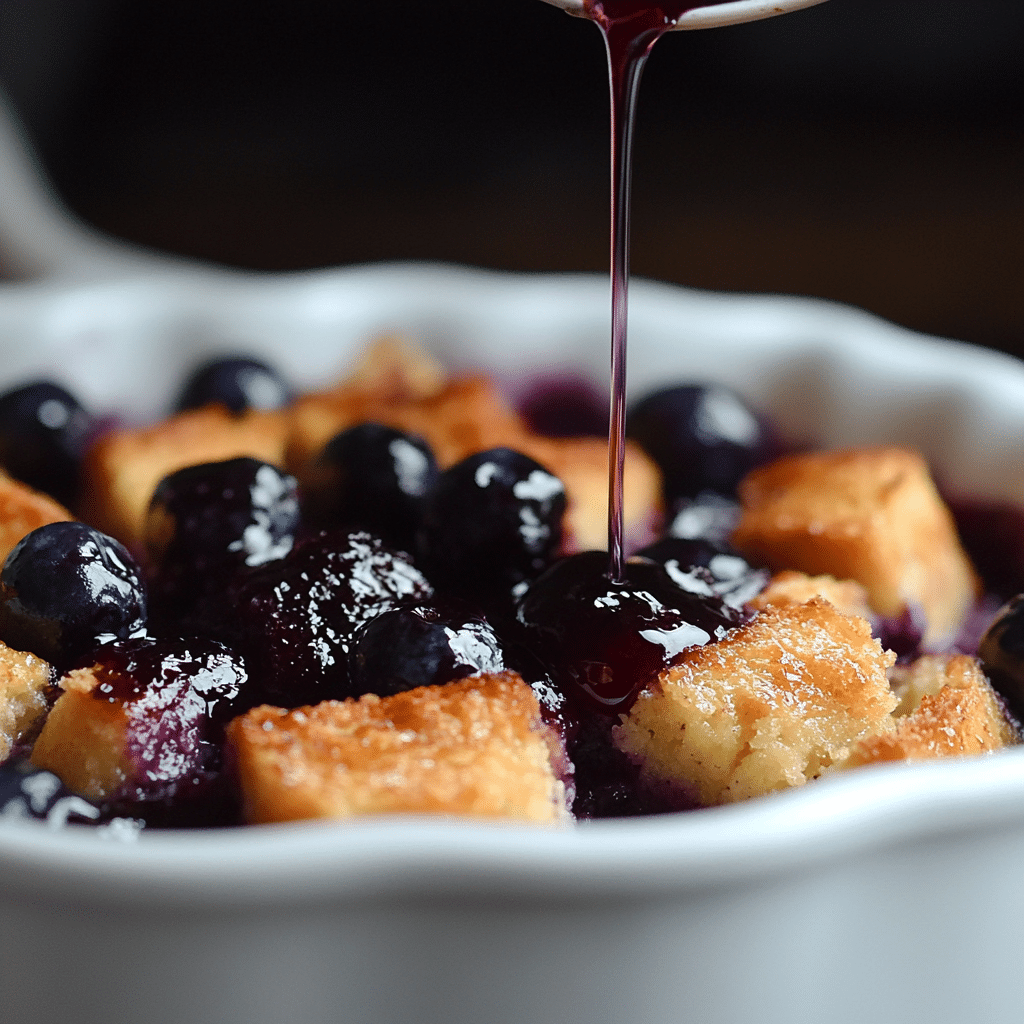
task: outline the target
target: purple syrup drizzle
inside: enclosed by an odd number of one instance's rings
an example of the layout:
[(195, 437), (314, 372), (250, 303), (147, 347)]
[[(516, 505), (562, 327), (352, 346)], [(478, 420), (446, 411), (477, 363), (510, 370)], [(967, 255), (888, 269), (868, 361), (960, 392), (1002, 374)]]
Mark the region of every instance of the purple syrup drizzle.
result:
[(609, 444), (609, 476), (608, 525), (609, 575), (616, 583), (624, 580), (623, 483), (625, 448), (627, 319), (628, 298), (631, 170), (636, 101), (642, 71), (654, 43), (687, 11), (704, 4), (685, 2), (651, 3), (647, 0), (584, 0), (584, 16), (598, 24), (604, 38), (609, 68), (611, 123), (611, 182), (610, 225), (612, 315)]

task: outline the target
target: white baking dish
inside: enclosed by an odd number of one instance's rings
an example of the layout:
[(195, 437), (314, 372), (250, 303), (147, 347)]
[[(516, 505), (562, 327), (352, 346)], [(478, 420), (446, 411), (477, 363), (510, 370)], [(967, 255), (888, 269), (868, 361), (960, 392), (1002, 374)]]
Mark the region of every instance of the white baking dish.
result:
[[(867, 770), (743, 806), (553, 830), (416, 819), (144, 835), (130, 843), (87, 830), (51, 831), (33, 824), (0, 823), (0, 1017), (5, 1023), (294, 1024), (505, 1024), (663, 1022), (817, 1022), (1019, 1020), (1019, 951), (1024, 945), (1024, 749), (970, 761)], [(303, 386), (331, 376), (372, 336), (385, 331), (411, 332), (450, 362), (488, 367), (511, 383), (572, 367), (600, 379), (607, 363), (608, 284), (597, 277), (520, 277), (432, 266), (380, 266), (281, 277), (156, 267), (141, 276), (89, 283), (46, 283), (0, 287), (0, 364), (4, 384), (42, 370), (64, 381), (95, 409), (128, 408), (136, 418), (158, 414), (201, 351), (244, 349), (265, 354)], [(712, 378), (733, 384), (768, 409), (788, 434), (832, 445), (886, 440), (920, 445), (951, 488), (989, 498), (1020, 499), (1024, 485), (1024, 367), (1008, 357), (912, 334), (859, 312), (812, 300), (711, 295), (642, 282), (631, 293), (631, 382), (634, 393), (676, 379)]]

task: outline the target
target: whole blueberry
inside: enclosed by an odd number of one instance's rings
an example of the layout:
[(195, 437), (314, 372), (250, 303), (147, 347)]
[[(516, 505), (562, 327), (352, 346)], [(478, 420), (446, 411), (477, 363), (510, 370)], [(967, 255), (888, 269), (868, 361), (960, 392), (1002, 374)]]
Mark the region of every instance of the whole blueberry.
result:
[(154, 608), (161, 616), (186, 613), (210, 594), (221, 594), (229, 578), (237, 571), (283, 558), (291, 548), (300, 519), (295, 479), (267, 463), (249, 457), (186, 467), (165, 477), (155, 489), (146, 520), (146, 545), (152, 572), (151, 596)]
[(438, 685), (475, 674), (501, 672), (505, 667), (500, 644), (489, 623), (468, 609), (429, 603), (396, 607), (367, 622), (355, 637), (349, 657), (352, 696), (368, 693), (386, 696), (423, 686)]
[(682, 589), (698, 595), (717, 597), (730, 607), (740, 608), (763, 590), (769, 582), (770, 574), (767, 570), (755, 569), (740, 555), (725, 544), (717, 544), (707, 540), (667, 537), (635, 553), (663, 566), (671, 580)]
[(255, 358), (240, 356), (215, 358), (201, 365), (186, 382), (176, 407), (180, 411), (199, 408), (212, 403), (220, 403), (236, 414), (250, 409), (276, 409), (287, 405), (293, 397), (291, 389), (279, 373), (267, 364)]
[(755, 466), (771, 457), (773, 446), (766, 423), (731, 389), (715, 384), (690, 384), (659, 391), (645, 398), (629, 412), (626, 432), (645, 449), (663, 472), (665, 500), (670, 504), (678, 497), (692, 496), (706, 490), (728, 495), (734, 494), (739, 480)]
[(54, 383), (41, 381), (17, 388), (0, 396), (0, 462), (13, 477), (51, 495), (62, 504), (70, 505), (75, 502), (79, 488), (80, 466), (84, 451), (95, 425), (94, 420), (68, 391)]
[(33, 819), (44, 821), (54, 829), (69, 823), (95, 823), (103, 817), (97, 806), (71, 792), (56, 775), (22, 760), (11, 760), (0, 765), (0, 820)]
[(407, 556), (384, 546), (378, 538), (361, 531), (324, 531), (299, 543), (284, 559), (262, 567), (239, 579), (230, 593), (237, 633), (235, 642), (245, 660), (251, 678), (269, 702), (289, 707), (331, 699), (342, 699), (350, 695), (349, 653), (357, 633), (365, 623), (404, 602), (418, 602), (432, 597), (432, 589)]
[(983, 669), (993, 686), (1006, 702), (1010, 710), (1019, 721), (1024, 721), (1024, 594), (1015, 597), (1002, 607), (980, 641), (978, 655)]
[(419, 548), (424, 571), (437, 586), (488, 606), (493, 602), (512, 602), (509, 595), (544, 571), (555, 558), (561, 543), (566, 497), (561, 481), (533, 459), (508, 448), (497, 448), (471, 456), (442, 473), (426, 501)]
[(371, 421), (348, 429), (331, 439), (302, 478), (303, 513), (313, 525), (323, 528), (346, 526), (365, 529), (380, 537), (390, 546), (412, 551), (421, 521), (425, 496), (437, 479), (438, 469), (432, 450), (423, 439)]
[(0, 639), (10, 647), (35, 654), (62, 670), (94, 649), (99, 644), (117, 638), (123, 639), (144, 634), (147, 622), (147, 599), (140, 568), (125, 547), (114, 539), (80, 522), (57, 522), (40, 527), (26, 535), (10, 553), (0, 573)]

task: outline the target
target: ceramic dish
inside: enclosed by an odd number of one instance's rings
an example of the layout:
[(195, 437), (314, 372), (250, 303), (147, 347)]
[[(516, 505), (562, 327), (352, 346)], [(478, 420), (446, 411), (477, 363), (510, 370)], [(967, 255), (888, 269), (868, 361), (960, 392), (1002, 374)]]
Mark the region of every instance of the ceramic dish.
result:
[[(32, 823), (0, 823), (0, 1015), (5, 1023), (320, 1024), (481, 1024), (716, 1022), (816, 1022), (1018, 1020), (1018, 951), (1024, 941), (1024, 748), (977, 760), (866, 770), (740, 806), (551, 830), (414, 818), (143, 835), (132, 843), (90, 830), (52, 831)], [(388, 266), (270, 277), (188, 270), (98, 283), (13, 285), (0, 290), (0, 364), (5, 385), (42, 369), (73, 387), (95, 409), (126, 407), (139, 418), (158, 414), (200, 352), (241, 348), (266, 354), (302, 386), (330, 377), (375, 333), (398, 330), (414, 334), (451, 363), (485, 366), (515, 387), (569, 367), (600, 379), (607, 365), (607, 283), (592, 277), (518, 277), (442, 267)], [(1024, 367), (1006, 357), (909, 333), (860, 312), (816, 301), (712, 295), (640, 282), (631, 295), (631, 382), (634, 393), (676, 379), (711, 378), (730, 383), (768, 410), (789, 435), (827, 445), (895, 441), (921, 446), (949, 487), (984, 497), (1015, 499), (1024, 487)]]

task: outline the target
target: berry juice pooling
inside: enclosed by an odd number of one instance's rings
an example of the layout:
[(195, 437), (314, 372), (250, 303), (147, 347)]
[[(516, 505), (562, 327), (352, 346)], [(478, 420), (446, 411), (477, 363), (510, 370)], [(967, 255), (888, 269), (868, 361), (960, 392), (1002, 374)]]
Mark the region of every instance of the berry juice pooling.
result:
[(611, 114), (611, 272), (612, 308), (611, 388), (609, 434), (609, 507), (608, 544), (610, 557), (609, 574), (613, 581), (624, 581), (623, 519), (623, 480), (625, 449), (625, 429), (627, 318), (629, 259), (631, 155), (637, 93), (643, 68), (651, 49), (660, 36), (671, 29), (685, 12), (703, 4), (671, 2), (653, 4), (646, 0), (585, 0), (584, 16), (598, 24), (605, 41), (609, 67)]

